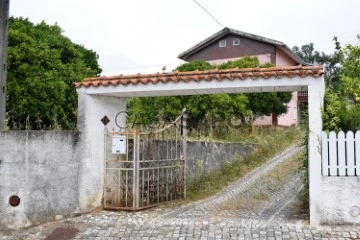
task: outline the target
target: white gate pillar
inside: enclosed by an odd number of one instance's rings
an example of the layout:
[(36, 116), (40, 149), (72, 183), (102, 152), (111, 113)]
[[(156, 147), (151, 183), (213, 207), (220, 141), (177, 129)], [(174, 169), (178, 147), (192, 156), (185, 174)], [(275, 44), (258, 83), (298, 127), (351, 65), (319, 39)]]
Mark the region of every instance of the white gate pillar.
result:
[(321, 143), (322, 121), (322, 114), (323, 100), (325, 88), (324, 83), (323, 77), (320, 82), (318, 78), (313, 84), (308, 86), (308, 100), (309, 134), (309, 178), (309, 193), (310, 215), (310, 224), (313, 226), (318, 226), (320, 223), (320, 215), (321, 193), (320, 189), (321, 183)]
[[(105, 125), (100, 121), (105, 115), (110, 121), (106, 126), (108, 130), (117, 129), (115, 122), (115, 116), (122, 111), (126, 111), (126, 98), (122, 98), (105, 96), (84, 94), (80, 93), (78, 96), (78, 129), (81, 134), (81, 147), (79, 155), (80, 159), (78, 177), (78, 212), (84, 212), (89, 211), (97, 207), (101, 206), (101, 201), (103, 194), (104, 168), (104, 133)], [(125, 115), (118, 119), (125, 127)]]

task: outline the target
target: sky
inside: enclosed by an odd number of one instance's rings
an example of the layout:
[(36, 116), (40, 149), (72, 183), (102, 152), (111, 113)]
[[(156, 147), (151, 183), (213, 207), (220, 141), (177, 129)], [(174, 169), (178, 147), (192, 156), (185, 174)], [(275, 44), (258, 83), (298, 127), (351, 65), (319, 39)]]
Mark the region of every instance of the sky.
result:
[(183, 62), (176, 57), (181, 53), (225, 27), (228, 27), (281, 41), (291, 47), (310, 43), (314, 43), (315, 49), (327, 53), (332, 53), (334, 49), (333, 37), (337, 36), (341, 43), (360, 44), (357, 36), (360, 32), (360, 0), (260, 0), (197, 0), (206, 10), (218, 20), (220, 24), (213, 19), (192, 0), (43, 0), (10, 0), (10, 15), (16, 17), (24, 17), (35, 23), (39, 23), (43, 20), (49, 24), (57, 24), (63, 29), (63, 33), (73, 41), (95, 51), (99, 54), (99, 63), (103, 71), (101, 75), (110, 75), (161, 72), (164, 65), (170, 71)]

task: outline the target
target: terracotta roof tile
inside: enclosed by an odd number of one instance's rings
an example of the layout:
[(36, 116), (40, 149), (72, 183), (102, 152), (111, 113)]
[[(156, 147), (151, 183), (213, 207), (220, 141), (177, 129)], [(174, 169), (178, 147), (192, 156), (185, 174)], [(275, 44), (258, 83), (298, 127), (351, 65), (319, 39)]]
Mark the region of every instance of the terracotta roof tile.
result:
[(259, 78), (268, 79), (273, 77), (280, 78), (284, 77), (291, 78), (297, 76), (301, 77), (312, 76), (318, 77), (324, 74), (324, 70), (323, 66), (300, 66), (285, 67), (255, 68), (237, 69), (239, 68), (221, 70), (217, 69), (204, 71), (180, 72), (161, 73), (151, 74), (120, 75), (116, 76), (104, 76), (92, 78), (87, 78), (83, 80), (85, 81), (72, 83), (75, 88), (88, 87), (97, 87), (102, 86), (106, 87), (110, 85), (114, 86), (123, 85), (154, 84), (161, 82), (163, 83), (172, 82), (178, 82), (182, 81), (186, 82), (193, 81), (203, 81), (201, 80), (209, 81), (216, 80), (221, 81), (225, 79), (229, 80), (233, 80), (237, 79), (244, 80), (248, 78), (255, 80)]

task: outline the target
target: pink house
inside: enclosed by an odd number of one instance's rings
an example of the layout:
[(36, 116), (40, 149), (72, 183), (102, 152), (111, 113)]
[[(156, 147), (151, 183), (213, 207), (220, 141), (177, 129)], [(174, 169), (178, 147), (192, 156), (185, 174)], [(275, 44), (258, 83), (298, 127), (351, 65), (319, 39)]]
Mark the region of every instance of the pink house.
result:
[[(218, 64), (233, 60), (239, 59), (245, 56), (257, 56), (261, 64), (269, 62), (278, 66), (289, 67), (287, 66), (305, 65), (309, 65), (301, 59), (285, 44), (279, 41), (252, 34), (228, 28), (225, 28), (199, 43), (182, 53), (178, 57), (183, 60), (187, 61), (200, 60), (204, 60), (214, 64)], [(278, 125), (289, 126), (294, 125), (298, 123), (299, 109), (298, 99), (305, 101), (303, 96), (299, 97), (297, 92), (292, 92), (292, 99), (288, 104), (288, 112), (276, 118), (276, 116), (265, 116), (256, 120), (256, 124), (261, 125), (269, 125), (277, 123)]]

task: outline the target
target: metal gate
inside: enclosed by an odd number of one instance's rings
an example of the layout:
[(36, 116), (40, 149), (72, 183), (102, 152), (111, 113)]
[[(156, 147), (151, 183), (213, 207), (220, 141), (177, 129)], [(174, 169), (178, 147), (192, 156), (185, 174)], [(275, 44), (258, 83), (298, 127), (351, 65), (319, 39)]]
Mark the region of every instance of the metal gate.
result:
[(186, 115), (184, 110), (178, 118), (170, 124), (160, 129), (142, 132), (138, 129), (125, 132), (105, 132), (105, 139), (104, 193), (103, 204), (104, 209), (121, 210), (137, 210), (150, 207), (163, 202), (179, 199), (186, 198), (186, 179), (185, 175), (186, 163)]

